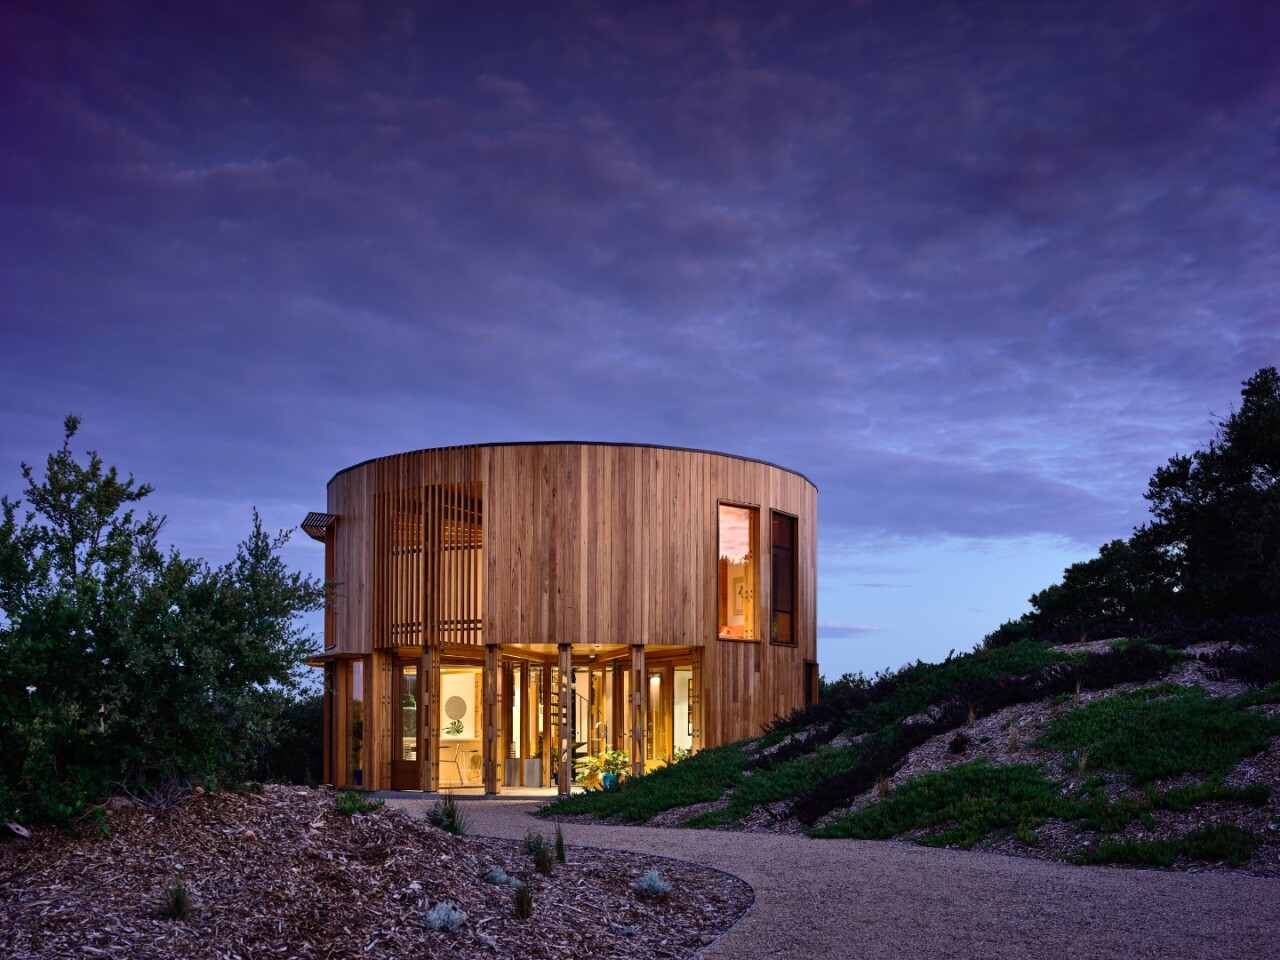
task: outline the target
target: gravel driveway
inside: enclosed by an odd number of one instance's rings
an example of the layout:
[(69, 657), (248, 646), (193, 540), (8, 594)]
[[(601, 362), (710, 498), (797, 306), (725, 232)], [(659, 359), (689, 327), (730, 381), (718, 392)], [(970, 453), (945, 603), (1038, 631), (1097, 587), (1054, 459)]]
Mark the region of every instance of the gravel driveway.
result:
[[(1269, 960), (1280, 957), (1280, 879), (1071, 866), (988, 854), (922, 848), (904, 844), (713, 831), (564, 824), (568, 843), (658, 854), (705, 864), (744, 878), (756, 890), (757, 904), (736, 927), (700, 955), (710, 960), (773, 958), (1036, 958), (1118, 958)], [(462, 801), (472, 834), (519, 839), (537, 822), (528, 817), (536, 802), (488, 798)], [(422, 801), (391, 801), (421, 811)]]

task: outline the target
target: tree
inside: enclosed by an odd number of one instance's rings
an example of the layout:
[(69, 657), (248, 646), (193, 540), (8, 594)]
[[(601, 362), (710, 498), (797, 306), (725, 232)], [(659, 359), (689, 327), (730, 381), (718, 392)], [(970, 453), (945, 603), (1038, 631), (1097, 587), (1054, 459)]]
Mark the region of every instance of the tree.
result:
[(1280, 375), (1273, 366), (1262, 369), (1244, 383), (1241, 407), (1219, 424), (1216, 438), (1205, 449), (1188, 456), (1175, 456), (1154, 473), (1146, 494), (1154, 520), (1139, 531), (1150, 538), (1173, 566), (1179, 586), (1181, 612), (1196, 617), (1255, 615), (1280, 610)]
[(1102, 546), (1097, 557), (1068, 567), (1064, 572), (1062, 580), (1029, 598), (1037, 628), (1054, 629), (1089, 625), (1094, 623), (1147, 621), (1166, 617), (1176, 594), (1172, 566), (1147, 536), (1136, 534), (1129, 540), (1114, 540)]
[(294, 619), (322, 602), (323, 587), (313, 579), (288, 571), (277, 554), (288, 534), (267, 535), (255, 510), (250, 533), (231, 562), (217, 568), (157, 546), (163, 520), (151, 514), (138, 518), (131, 507), (151, 493), (151, 487), (121, 476), (90, 451), (83, 466), (70, 451), (79, 418), (68, 416), (62, 448), (49, 456), (43, 478), (23, 463), (27, 512), (19, 518), (21, 502), (0, 497), (0, 752), (0, 813), (17, 819), (54, 820), (70, 818), (113, 789), (149, 789), (168, 781), (238, 782), (272, 737), (288, 691), (297, 688), (301, 659), (314, 645)]
[(1030, 597), (1032, 612), (1004, 625), (985, 639), (988, 646), (999, 646), (1025, 635), (1110, 622), (1156, 621), (1178, 617), (1195, 621), (1280, 612), (1280, 375), (1273, 366), (1259, 370), (1243, 384), (1241, 407), (1218, 424), (1217, 434), (1204, 451), (1173, 457), (1151, 477), (1146, 494), (1152, 517), (1127, 540), (1116, 540), (1102, 547), (1097, 557), (1065, 569), (1062, 581)]

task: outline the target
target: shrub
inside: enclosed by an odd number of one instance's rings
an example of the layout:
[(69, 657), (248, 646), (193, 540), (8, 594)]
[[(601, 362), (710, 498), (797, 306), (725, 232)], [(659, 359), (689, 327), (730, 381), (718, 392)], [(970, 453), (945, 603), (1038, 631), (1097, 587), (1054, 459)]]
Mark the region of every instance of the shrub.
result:
[(1251, 856), (1258, 839), (1254, 833), (1231, 825), (1214, 824), (1173, 840), (1139, 841), (1106, 841), (1092, 848), (1077, 852), (1072, 859), (1079, 864), (1096, 864), (1113, 863), (1143, 866), (1172, 867), (1180, 856), (1203, 862), (1225, 862), (1234, 869)]
[(1227, 773), (1239, 760), (1267, 747), (1269, 732), (1278, 725), (1257, 714), (1241, 709), (1235, 701), (1207, 697), (1202, 689), (1162, 686), (1115, 694), (1058, 717), (1038, 743), (1049, 747), (1088, 753), (1089, 764), (1126, 773), (1139, 783), (1184, 772), (1216, 776)]
[(447, 794), (432, 804), (426, 813), (426, 819), (431, 825), (457, 836), (464, 836), (467, 831), (467, 820), (461, 808), (451, 794)]
[(0, 497), (0, 758), (0, 817), (22, 821), (67, 822), (121, 785), (134, 794), (171, 779), (229, 785), (243, 782), (278, 730), (286, 692), (297, 689), (302, 658), (314, 648), (311, 637), (293, 621), (296, 614), (321, 606), (324, 585), (288, 571), (278, 554), (287, 536), (267, 534), (255, 512), (251, 530), (231, 562), (217, 568), (166, 549), (158, 542), (163, 518), (132, 512), (152, 489), (107, 467), (92, 451), (81, 464), (69, 448), (80, 420), (67, 417), (62, 448), (49, 456), (43, 478), (24, 463), (25, 503)]
[(337, 798), (337, 808), (339, 813), (348, 816), (358, 813), (372, 812), (383, 807), (386, 801), (380, 799), (367, 799), (353, 791), (342, 791)]
[(433, 930), (444, 932), (453, 932), (460, 928), (466, 921), (467, 915), (464, 911), (447, 901), (441, 901), (434, 905), (424, 916), (423, 927)]
[(651, 869), (646, 872), (633, 888), (639, 894), (650, 897), (665, 897), (671, 892), (671, 884), (661, 878), (657, 871)]
[(897, 787), (891, 798), (848, 814), (828, 826), (811, 831), (813, 836), (883, 839), (911, 830), (944, 828), (918, 841), (931, 846), (957, 846), (967, 849), (990, 832), (1019, 830), (1026, 833), (1043, 822), (1048, 811), (1053, 810), (1059, 795), (1058, 786), (1046, 780), (1034, 766), (1024, 764), (994, 767), (981, 759), (907, 781)]
[(1025, 640), (1035, 639), (1033, 626), (1028, 622), (1021, 620), (1009, 620), (984, 637), (982, 644), (983, 649), (988, 650), (1009, 646)]
[(544, 835), (530, 829), (527, 833), (522, 845), (524, 852), (531, 856), (536, 872), (549, 877), (552, 873), (553, 853)]
[(555, 834), (555, 859), (561, 863), (566, 863), (566, 854), (565, 841), (560, 823), (557, 820)]
[(700, 751), (684, 761), (664, 766), (642, 776), (625, 778), (616, 789), (590, 791), (561, 798), (538, 811), (540, 816), (551, 817), (586, 813), (602, 817), (616, 817), (634, 823), (643, 823), (656, 814), (668, 809), (717, 799), (736, 782), (747, 761), (739, 743)]
[(1214, 675), (1220, 678), (1236, 678), (1256, 686), (1262, 687), (1280, 680), (1280, 615), (1272, 614), (1267, 616), (1229, 620), (1222, 631), (1226, 635), (1219, 638), (1230, 641), (1233, 645), (1203, 658), (1214, 669)]
[(507, 885), (509, 880), (508, 876), (501, 866), (494, 866), (487, 871), (483, 878), (484, 882), (494, 885)]
[(533, 890), (532, 884), (520, 884), (514, 889), (513, 896), (515, 917), (519, 920), (525, 920), (530, 918), (534, 913)]
[(323, 696), (318, 692), (292, 696), (282, 691), (275, 691), (281, 702), (279, 710), (276, 733), (266, 745), (249, 776), (258, 781), (318, 786), (322, 778), (323, 737)]
[(161, 908), (161, 916), (167, 919), (182, 921), (186, 921), (191, 913), (191, 904), (188, 890), (183, 880), (176, 880), (166, 891), (165, 898)]

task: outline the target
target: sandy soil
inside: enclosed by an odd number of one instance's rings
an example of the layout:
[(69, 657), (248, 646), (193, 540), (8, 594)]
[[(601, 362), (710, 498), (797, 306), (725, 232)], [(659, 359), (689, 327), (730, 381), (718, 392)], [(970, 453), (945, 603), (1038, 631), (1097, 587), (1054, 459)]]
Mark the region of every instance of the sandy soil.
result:
[[(576, 844), (665, 855), (715, 867), (745, 879), (756, 891), (756, 905), (730, 932), (699, 954), (709, 960), (773, 958), (1017, 958), (1089, 960), (1093, 958), (1221, 958), (1225, 960), (1270, 960), (1280, 951), (1280, 879), (1073, 866), (992, 854), (930, 849), (889, 842), (812, 840), (802, 836), (565, 824), (566, 841)], [(516, 838), (526, 835), (535, 803), (517, 800), (464, 800), (472, 834)], [(421, 800), (398, 800), (392, 803), (421, 811)]]

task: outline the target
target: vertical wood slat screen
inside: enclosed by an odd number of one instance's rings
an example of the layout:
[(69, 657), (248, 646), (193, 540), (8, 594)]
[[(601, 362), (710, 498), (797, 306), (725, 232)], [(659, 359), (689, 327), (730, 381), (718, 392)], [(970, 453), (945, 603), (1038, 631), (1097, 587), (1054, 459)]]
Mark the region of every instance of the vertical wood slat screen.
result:
[(483, 485), (478, 470), (479, 454), (474, 446), (419, 451), (383, 458), (376, 462), (373, 531), (375, 594), (373, 629), (375, 648), (419, 647), (426, 643), (481, 644), (482, 497)]

